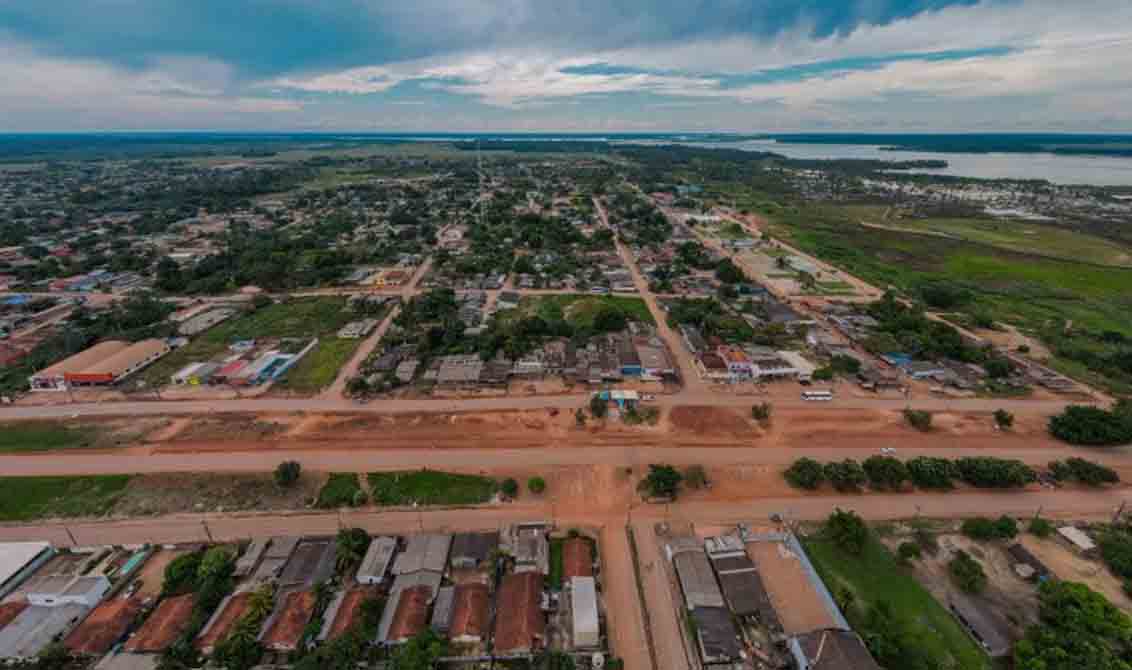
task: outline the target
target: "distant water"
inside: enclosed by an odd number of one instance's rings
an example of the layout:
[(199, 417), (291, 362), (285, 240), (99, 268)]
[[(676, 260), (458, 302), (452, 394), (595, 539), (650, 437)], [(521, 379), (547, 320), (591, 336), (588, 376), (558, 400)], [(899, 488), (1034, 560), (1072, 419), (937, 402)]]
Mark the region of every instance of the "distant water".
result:
[(798, 159), (871, 159), (893, 161), (918, 160), (942, 160), (948, 162), (948, 168), (916, 170), (910, 172), (990, 179), (1038, 179), (1057, 184), (1084, 184), (1102, 186), (1132, 186), (1132, 158), (1079, 156), (1039, 153), (1024, 154), (1018, 153), (951, 153), (908, 151), (884, 151), (879, 145), (790, 143), (771, 140), (750, 140), (744, 141), (696, 144), (707, 147), (725, 147), (756, 151), (767, 151)]

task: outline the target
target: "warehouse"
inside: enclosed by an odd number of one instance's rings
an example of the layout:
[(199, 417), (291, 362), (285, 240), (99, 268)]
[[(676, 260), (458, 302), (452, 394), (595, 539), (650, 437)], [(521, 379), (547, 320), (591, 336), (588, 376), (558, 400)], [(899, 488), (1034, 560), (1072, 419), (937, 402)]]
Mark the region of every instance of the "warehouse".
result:
[(54, 551), (47, 542), (14, 542), (12, 543), (0, 543), (0, 599), (9, 594), (34, 573), (54, 555)]
[(571, 609), (573, 640), (574, 649), (585, 649), (596, 648), (600, 646), (600, 628), (596, 584), (592, 577), (573, 577), (570, 581)]
[(172, 348), (162, 339), (147, 339), (133, 344), (80, 370), (64, 373), (66, 383), (71, 386), (102, 386), (114, 384), (149, 365), (169, 352)]
[(377, 537), (372, 540), (362, 561), (356, 573), (356, 580), (359, 584), (376, 585), (384, 582), (397, 547), (397, 539), (390, 537)]
[(80, 372), (129, 348), (129, 343), (118, 341), (106, 341), (95, 345), (81, 352), (56, 363), (36, 373), (29, 378), (30, 388), (34, 391), (64, 391), (68, 388), (66, 375)]

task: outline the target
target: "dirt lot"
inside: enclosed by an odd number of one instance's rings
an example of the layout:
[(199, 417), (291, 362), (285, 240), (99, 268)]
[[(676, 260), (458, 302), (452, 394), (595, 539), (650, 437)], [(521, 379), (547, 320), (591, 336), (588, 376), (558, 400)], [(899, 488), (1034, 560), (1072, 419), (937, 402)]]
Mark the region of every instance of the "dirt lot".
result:
[(672, 409), (667, 415), (667, 424), (673, 432), (688, 432), (702, 436), (718, 436), (750, 439), (760, 436), (762, 432), (749, 417), (745, 417), (735, 409), (705, 406), (680, 406)]
[(1124, 592), (1120, 580), (1111, 573), (1101, 562), (1084, 558), (1069, 547), (1056, 538), (1041, 539), (1027, 535), (1020, 538), (1021, 543), (1037, 557), (1059, 578), (1083, 583), (1106, 596), (1111, 602), (1127, 612), (1132, 613), (1132, 602)]
[[(165, 475), (147, 475), (136, 477), (129, 482), (123, 495), (114, 507), (114, 514), (131, 516), (160, 515), (183, 512), (296, 509), (308, 506), (308, 501), (314, 500), (325, 479), (323, 473), (304, 473), (294, 487), (280, 488), (274, 482), (271, 475), (204, 473), (198, 474), (184, 473)], [(273, 464), (265, 464), (265, 469), (269, 469)]]

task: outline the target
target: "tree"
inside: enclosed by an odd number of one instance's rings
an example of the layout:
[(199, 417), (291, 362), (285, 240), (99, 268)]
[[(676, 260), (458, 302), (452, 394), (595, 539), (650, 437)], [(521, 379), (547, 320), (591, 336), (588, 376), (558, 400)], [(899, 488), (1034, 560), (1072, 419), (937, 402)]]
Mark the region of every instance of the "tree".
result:
[(911, 480), (917, 487), (927, 489), (948, 489), (953, 488), (953, 480), (960, 476), (954, 463), (948, 459), (935, 457), (916, 457), (906, 462)]
[(932, 416), (931, 412), (924, 410), (915, 410), (907, 407), (903, 412), (904, 419), (910, 426), (922, 432), (927, 432), (931, 430), (932, 424)]
[(438, 659), (446, 653), (447, 646), (444, 640), (440, 637), (430, 628), (426, 628), (423, 632), (411, 639), (397, 650), (392, 659), (391, 670), (434, 670)]
[(996, 357), (986, 361), (983, 366), (990, 378), (995, 379), (999, 379), (1007, 377), (1013, 372), (1014, 367), (1008, 358), (1001, 357)]
[(854, 511), (844, 511), (838, 508), (829, 517), (825, 524), (825, 533), (837, 547), (846, 552), (855, 555), (861, 555), (869, 539), (869, 530), (862, 519)]
[(336, 538), (336, 548), (337, 566), (339, 573), (345, 573), (356, 566), (360, 565), (369, 547), (371, 540), (367, 532), (360, 528), (344, 528), (339, 531)]
[(965, 520), (961, 527), (961, 532), (970, 538), (982, 541), (987, 541), (999, 539), (1012, 539), (1018, 535), (1018, 526), (1016, 521), (1011, 517), (1004, 515), (995, 520), (985, 517), (975, 517)]
[(683, 480), (683, 475), (671, 465), (663, 464), (649, 464), (649, 474), (640, 482), (639, 489), (650, 497), (659, 498), (676, 498), (680, 484)]
[(881, 456), (877, 455), (866, 459), (862, 465), (872, 487), (881, 490), (899, 490), (909, 478), (908, 467), (900, 460), (890, 456)]
[(197, 569), (197, 584), (209, 580), (224, 580), (231, 576), (235, 567), (233, 553), (223, 546), (209, 548), (204, 554)]
[(973, 486), (983, 488), (1020, 488), (1037, 480), (1037, 474), (1031, 467), (1021, 461), (1014, 459), (1003, 459), (991, 457), (969, 457), (958, 459), (954, 464), (959, 474), (959, 479)]
[(1073, 405), (1066, 408), (1061, 414), (1053, 416), (1049, 421), (1049, 431), (1055, 437), (1068, 443), (1087, 446), (1116, 446), (1132, 442), (1132, 414), (1118, 406), (1109, 411), (1097, 407)]
[(277, 466), (274, 473), (274, 480), (277, 485), (284, 488), (288, 488), (297, 483), (301, 475), (301, 464), (296, 461), (284, 461)]
[(364, 376), (358, 375), (349, 378), (346, 383), (346, 394), (352, 397), (362, 397), (368, 395), (371, 391), (371, 386), (368, 381)]
[(684, 482), (690, 489), (697, 490), (706, 486), (708, 482), (706, 472), (702, 465), (691, 465), (686, 468), (683, 476)]
[(998, 409), (992, 414), (997, 427), (1002, 430), (1008, 430), (1013, 426), (1014, 420), (1014, 415), (1005, 409)]
[(818, 462), (812, 459), (803, 457), (795, 461), (784, 473), (784, 477), (788, 483), (795, 487), (810, 490), (816, 490), (825, 479), (825, 472), (823, 466)]
[(1109, 467), (1079, 458), (1074, 457), (1063, 461), (1054, 461), (1049, 464), (1050, 473), (1057, 481), (1066, 481), (1074, 479), (1086, 485), (1095, 487), (1107, 484), (1114, 484), (1120, 481), (1118, 473)]
[(506, 478), (502, 483), (500, 489), (503, 494), (508, 498), (513, 499), (517, 497), (519, 493), (519, 483), (513, 478)]
[(948, 570), (955, 584), (962, 590), (969, 593), (980, 593), (985, 589), (987, 582), (987, 576), (980, 563), (963, 550), (958, 550), (948, 565)]
[(589, 405), (590, 412), (593, 417), (599, 419), (604, 419), (608, 413), (608, 402), (596, 393), (591, 399)]
[(530, 477), (527, 483), (528, 490), (533, 494), (540, 495), (546, 491), (547, 484), (544, 478), (540, 476)]
[(1053, 524), (1047, 520), (1039, 517), (1034, 517), (1030, 522), (1028, 528), (1028, 532), (1040, 538), (1046, 538), (1052, 535), (1055, 529)]
[(1111, 529), (1100, 536), (1098, 544), (1101, 557), (1105, 563), (1114, 574), (1127, 579), (1132, 579), (1132, 535), (1125, 531), (1116, 529)]
[(922, 558), (922, 549), (919, 544), (915, 542), (905, 541), (900, 544), (897, 549), (897, 556), (899, 561), (903, 564), (908, 564), (913, 560)]
[(752, 415), (752, 418), (765, 428), (770, 425), (772, 414), (772, 408), (771, 404), (767, 402), (763, 402), (753, 406), (751, 411)]
[(1039, 588), (1040, 605), (1039, 624), (1028, 629), (1025, 638), (1016, 644), (1014, 650), (1014, 667), (1018, 670), (1076, 670), (1084, 668), (1104, 670), (1127, 670), (1126, 649), (1132, 634), (1132, 620), (1103, 596), (1083, 584), (1059, 580), (1046, 580)]
[(825, 465), (824, 470), (825, 478), (829, 480), (836, 490), (840, 492), (858, 492), (866, 480), (866, 475), (861, 465), (853, 459), (846, 459), (839, 462), (832, 462)]
[(725, 284), (735, 284), (745, 282), (746, 278), (742, 271), (738, 268), (732, 260), (728, 258), (723, 258), (716, 267), (716, 278), (721, 282)]

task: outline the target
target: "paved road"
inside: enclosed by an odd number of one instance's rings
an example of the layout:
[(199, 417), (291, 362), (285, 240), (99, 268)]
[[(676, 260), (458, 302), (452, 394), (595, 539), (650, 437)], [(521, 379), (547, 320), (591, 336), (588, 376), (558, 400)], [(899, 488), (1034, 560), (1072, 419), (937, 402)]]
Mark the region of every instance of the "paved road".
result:
[[(37, 454), (0, 454), (0, 473), (13, 476), (52, 476), (98, 474), (143, 474), (189, 472), (237, 472), (260, 473), (271, 470), (279, 460), (298, 460), (309, 471), (368, 471), (425, 468), (509, 468), (520, 462), (524, 467), (539, 468), (602, 465), (636, 468), (659, 462), (681, 465), (697, 464), (712, 467), (736, 465), (761, 465), (784, 466), (803, 456), (824, 462), (852, 458), (861, 461), (880, 452), (876, 449), (834, 447), (786, 448), (619, 446), (534, 447), (517, 449), (445, 449), (397, 448), (396, 443), (384, 443), (381, 449), (341, 449), (328, 442), (325, 448), (190, 452), (148, 453), (146, 447), (99, 451), (72, 451), (62, 456), (58, 452)], [(992, 456), (1018, 459), (1036, 466), (1071, 455), (1067, 448), (900, 448), (897, 455), (904, 459), (925, 456), (956, 458), (967, 456)], [(1128, 454), (1123, 451), (1090, 453), (1089, 459), (1116, 467), (1128, 466)]]

